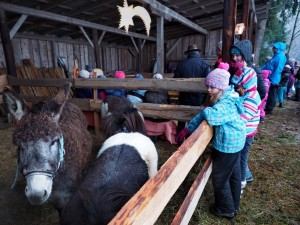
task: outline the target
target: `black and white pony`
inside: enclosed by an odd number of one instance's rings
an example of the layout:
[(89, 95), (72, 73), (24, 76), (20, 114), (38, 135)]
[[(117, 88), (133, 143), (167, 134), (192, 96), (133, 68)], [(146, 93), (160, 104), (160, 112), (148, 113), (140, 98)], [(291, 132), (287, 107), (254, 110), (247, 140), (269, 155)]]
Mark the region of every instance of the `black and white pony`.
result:
[(68, 204), (64, 210), (61, 219), (61, 225), (106, 225), (117, 213), (128, 200), (144, 185), (147, 180), (155, 175), (157, 171), (158, 155), (155, 147), (152, 141), (144, 135), (139, 133), (119, 133), (112, 136), (105, 141), (97, 156), (96, 160), (89, 169), (78, 188), (72, 195)]

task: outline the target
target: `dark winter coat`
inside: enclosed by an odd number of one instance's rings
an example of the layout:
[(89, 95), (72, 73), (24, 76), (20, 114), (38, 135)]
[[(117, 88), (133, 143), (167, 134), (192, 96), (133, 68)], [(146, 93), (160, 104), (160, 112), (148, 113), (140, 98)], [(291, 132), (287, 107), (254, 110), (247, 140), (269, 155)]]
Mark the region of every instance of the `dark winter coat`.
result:
[[(192, 53), (189, 53), (186, 59), (182, 61), (177, 65), (175, 73), (174, 78), (205, 78), (208, 74), (210, 72), (210, 68), (208, 64), (202, 60), (199, 54), (195, 52), (190, 52)], [(183, 105), (187, 105), (198, 106), (202, 104), (204, 99), (205, 98), (203, 93), (199, 93), (181, 92), (179, 96), (178, 103)]]
[(76, 89), (76, 97), (79, 98), (92, 98), (93, 94), (92, 89), (86, 88), (78, 88), (80, 89)]
[(145, 99), (144, 102), (146, 103), (163, 104), (169, 104), (169, 100), (168, 93), (167, 91), (146, 91), (145, 95)]

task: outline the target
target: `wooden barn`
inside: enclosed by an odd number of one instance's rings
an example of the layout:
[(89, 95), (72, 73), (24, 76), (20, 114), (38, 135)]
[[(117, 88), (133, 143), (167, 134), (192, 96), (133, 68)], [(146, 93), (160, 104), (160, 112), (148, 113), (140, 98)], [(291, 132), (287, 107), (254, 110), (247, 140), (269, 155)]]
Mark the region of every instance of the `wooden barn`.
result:
[[(147, 9), (151, 17), (150, 33), (147, 37), (146, 28), (141, 17), (137, 16), (133, 17), (134, 26), (130, 25), (128, 34), (124, 31), (124, 27), (118, 29), (120, 18), (117, 6), (123, 6), (123, 1), (65, 1), (1, 1), (1, 34), (3, 46), (0, 45), (0, 66), (10, 68), (9, 64), (22, 65), (22, 59), (30, 59), (35, 67), (40, 68), (57, 67), (57, 58), (59, 57), (63, 59), (69, 72), (73, 74), (74, 67), (83, 68), (88, 64), (93, 68), (100, 68), (108, 75), (119, 69), (129, 73), (141, 72), (148, 72), (152, 73), (155, 59), (158, 67), (157, 72), (164, 73), (167, 65), (175, 67), (178, 61), (184, 58), (184, 52), (189, 44), (195, 43), (201, 51), (202, 56), (210, 65), (216, 58), (215, 52), (216, 44), (221, 40), (225, 40), (224, 50), (229, 49), (235, 30), (235, 24), (245, 23), (246, 30), (237, 38), (250, 39), (255, 46), (256, 60), (262, 40), (261, 30), (264, 30), (269, 5), (267, 1), (262, 0), (232, 1), (194, 1), (190, 0), (174, 1), (128, 1), (128, 5), (141, 6)], [(15, 72), (9, 72), (12, 76)]]
[[(63, 82), (68, 81), (72, 83), (73, 88), (92, 88), (94, 92), (92, 99), (69, 99), (84, 111), (98, 134), (100, 125), (100, 110), (102, 101), (97, 99), (97, 89), (155, 90), (167, 91), (171, 98), (176, 98), (178, 92), (207, 92), (203, 79), (174, 79), (173, 74), (178, 62), (186, 57), (184, 53), (190, 44), (196, 44), (201, 51), (201, 56), (211, 67), (217, 58), (216, 47), (219, 41), (223, 41), (223, 60), (228, 61), (230, 47), (236, 39), (250, 39), (254, 47), (254, 61), (257, 62), (267, 20), (270, 4), (268, 0), (114, 0), (107, 1), (103, 0), (34, 0), (30, 1), (18, 0), (2, 0), (0, 4), (1, 34), (0, 59), (0, 92), (4, 85), (10, 85), (19, 90), (24, 98), (35, 101), (46, 96), (54, 96)], [(121, 211), (110, 224), (154, 224), (169, 201), (210, 142), (213, 132), (206, 122), (203, 122), (190, 138), (186, 140), (161, 168), (156, 176), (148, 181)], [(211, 159), (209, 156), (172, 223), (173, 224), (188, 224), (211, 172)], [(143, 103), (137, 104), (144, 116), (179, 121), (188, 121), (199, 112), (200, 107), (176, 105), (172, 104), (162, 105)], [(92, 78), (88, 79), (78, 78), (78, 72), (88, 65), (92, 68), (100, 68), (108, 79)], [(144, 79), (130, 79), (135, 73), (141, 73), (146, 78), (152, 78), (153, 73), (161, 73), (166, 79), (162, 80)], [(121, 17), (119, 9), (137, 9), (131, 21)], [(120, 70), (126, 72), (126, 80), (112, 79), (114, 72)], [(2, 105), (2, 95), (0, 101)]]

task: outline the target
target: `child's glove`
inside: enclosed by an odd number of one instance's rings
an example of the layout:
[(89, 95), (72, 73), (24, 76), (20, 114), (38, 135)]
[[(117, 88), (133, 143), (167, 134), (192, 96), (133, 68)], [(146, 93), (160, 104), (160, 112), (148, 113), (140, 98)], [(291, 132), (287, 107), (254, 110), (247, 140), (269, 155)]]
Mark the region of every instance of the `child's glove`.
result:
[(240, 95), (238, 96), (243, 96), (245, 91), (242, 85), (235, 85), (235, 91)]
[(186, 128), (185, 128), (179, 132), (176, 136), (176, 142), (179, 144), (183, 143), (183, 141), (192, 133)]

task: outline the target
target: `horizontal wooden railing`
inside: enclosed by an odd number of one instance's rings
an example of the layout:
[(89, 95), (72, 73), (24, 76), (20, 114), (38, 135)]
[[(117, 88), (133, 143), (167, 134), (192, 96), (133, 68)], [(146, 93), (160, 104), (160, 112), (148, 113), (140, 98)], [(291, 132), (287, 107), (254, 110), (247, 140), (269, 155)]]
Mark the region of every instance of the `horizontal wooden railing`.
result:
[[(38, 79), (34, 80), (15, 78), (17, 77), (8, 76), (8, 81), (11, 86), (20, 86), (43, 87), (60, 87), (65, 82), (71, 82), (74, 88), (112, 89), (141, 90), (173, 91), (198, 92), (208, 92), (203, 78), (184, 79), (165, 79), (161, 80), (151, 79), (127, 79), (123, 80), (111, 78), (103, 79), (94, 78), (86, 79), (81, 78), (79, 79)], [(188, 121), (196, 115), (201, 109), (201, 107), (177, 105), (165, 105), (146, 103), (136, 104), (146, 117), (164, 118), (166, 119), (184, 121)], [(78, 99), (74, 98), (69, 100), (79, 106), (82, 110), (89, 111), (100, 111), (101, 100), (93, 99)], [(25, 99), (33, 101), (41, 98), (42, 97), (30, 96), (24, 96)]]

